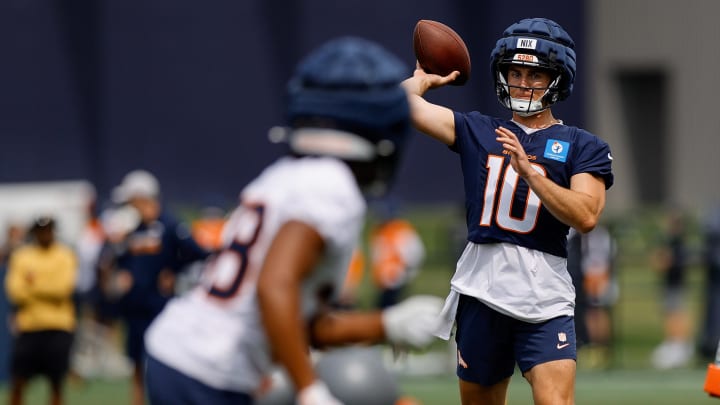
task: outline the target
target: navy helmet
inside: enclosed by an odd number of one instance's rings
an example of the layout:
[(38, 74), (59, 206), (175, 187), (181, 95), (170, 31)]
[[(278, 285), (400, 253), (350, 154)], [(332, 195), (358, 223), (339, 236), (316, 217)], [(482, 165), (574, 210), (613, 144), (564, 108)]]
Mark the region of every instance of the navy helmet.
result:
[[(506, 29), (491, 53), (491, 72), (495, 84), (497, 96), (501, 104), (511, 110), (522, 114), (533, 115), (566, 98), (571, 94), (576, 72), (576, 55), (574, 49), (575, 44), (571, 37), (558, 23), (546, 18), (528, 18), (513, 24)], [(550, 71), (554, 76), (550, 84), (541, 99), (534, 101), (511, 99), (509, 92), (509, 86), (506, 79), (507, 66), (514, 64), (539, 67)]]
[(387, 184), (392, 177), (398, 159), (410, 130), (410, 112), (406, 92), (400, 85), (409, 70), (396, 56), (372, 41), (355, 37), (342, 37), (327, 42), (308, 55), (297, 67), (288, 85), (287, 118), (288, 122), (287, 141), (293, 153), (299, 155), (331, 155), (350, 163), (365, 163), (364, 175), (356, 176), (362, 185), (379, 180)]

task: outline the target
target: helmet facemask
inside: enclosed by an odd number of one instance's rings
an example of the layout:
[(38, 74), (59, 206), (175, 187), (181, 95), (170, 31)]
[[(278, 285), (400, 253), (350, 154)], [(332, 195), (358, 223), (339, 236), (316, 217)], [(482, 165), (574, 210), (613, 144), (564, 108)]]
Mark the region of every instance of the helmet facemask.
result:
[[(508, 67), (497, 69), (496, 88), (497, 94), (500, 101), (505, 107), (523, 117), (528, 117), (536, 114), (548, 108), (558, 100), (558, 86), (562, 76), (556, 72), (549, 70), (552, 74), (556, 74), (555, 78), (549, 83), (547, 87), (525, 87), (508, 84), (506, 77), (505, 78)], [(530, 90), (530, 95), (529, 99), (521, 98), (512, 98), (510, 88), (526, 90)], [(535, 96), (541, 92), (543, 94), (538, 97)]]

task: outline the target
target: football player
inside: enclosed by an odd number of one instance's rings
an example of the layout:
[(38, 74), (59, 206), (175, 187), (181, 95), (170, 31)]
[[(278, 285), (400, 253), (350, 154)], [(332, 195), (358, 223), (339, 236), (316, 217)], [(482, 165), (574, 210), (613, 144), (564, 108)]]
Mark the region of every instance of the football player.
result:
[(340, 404), (314, 370), (308, 348), (386, 341), (405, 347), (422, 347), (433, 341), (442, 299), (428, 296), (413, 297), (380, 312), (338, 312), (329, 310), (333, 294), (342, 286), (351, 256), (364, 223), (366, 204), (362, 194), (380, 194), (388, 187), (410, 127), (408, 98), (400, 83), (406, 71), (399, 59), (378, 45), (360, 38), (346, 37), (327, 42), (299, 64), (288, 86), (288, 128), (271, 132), (272, 137), (286, 138), (290, 154), (269, 166), (241, 192), (239, 206), (231, 213), (224, 230), (225, 248), (205, 267), (201, 284), (178, 299), (172, 300), (146, 333), (148, 355), (147, 382), (149, 397), (153, 404), (251, 404), (260, 393), (274, 363), (285, 368), (302, 405), (329, 405)]
[(610, 149), (606, 143), (587, 131), (564, 123), (553, 115), (550, 107), (571, 95), (576, 69), (574, 43), (568, 33), (554, 21), (542, 18), (530, 18), (514, 23), (504, 31), (491, 53), (491, 70), (499, 102), (511, 112), (510, 119), (491, 117), (478, 112), (458, 112), (426, 101), (423, 97), (427, 90), (451, 83), (459, 75), (457, 71), (443, 77), (425, 73), (420, 67), (403, 84), (410, 94), (412, 121), (417, 129), (447, 145), (460, 156), (466, 195), (468, 242), (458, 262), (443, 312), (445, 323), (438, 332), (447, 340), (455, 323), (460, 394), (463, 404), (504, 404), (508, 385), (516, 363), (531, 386), (535, 404), (574, 404), (576, 353), (573, 317), (575, 292), (566, 267), (566, 236), (570, 226), (584, 233), (595, 227), (604, 207), (606, 189), (613, 184)]

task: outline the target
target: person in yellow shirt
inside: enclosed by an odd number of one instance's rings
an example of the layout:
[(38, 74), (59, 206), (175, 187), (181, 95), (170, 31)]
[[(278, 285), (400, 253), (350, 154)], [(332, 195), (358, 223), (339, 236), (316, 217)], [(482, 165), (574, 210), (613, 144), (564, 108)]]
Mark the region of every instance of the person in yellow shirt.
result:
[(14, 309), (12, 326), (14, 337), (10, 368), (10, 405), (22, 404), (25, 391), (30, 378), (39, 375), (49, 378), (51, 387), (50, 404), (55, 405), (62, 405), (62, 392), (69, 365), (70, 354), (76, 322), (76, 315), (73, 302), (73, 293), (78, 265), (76, 255), (71, 248), (55, 240), (55, 220), (50, 217), (38, 217), (32, 225), (30, 233), (33, 238), (32, 242), (17, 249), (11, 255), (5, 282), (5, 286), (8, 298)]

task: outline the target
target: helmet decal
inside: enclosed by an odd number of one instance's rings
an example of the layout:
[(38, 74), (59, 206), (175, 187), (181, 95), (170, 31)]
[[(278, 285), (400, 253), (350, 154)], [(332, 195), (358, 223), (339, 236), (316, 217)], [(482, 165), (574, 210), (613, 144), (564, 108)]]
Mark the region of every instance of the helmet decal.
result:
[(530, 38), (522, 38), (522, 37), (517, 39), (516, 48), (535, 49), (537, 44), (537, 40)]

